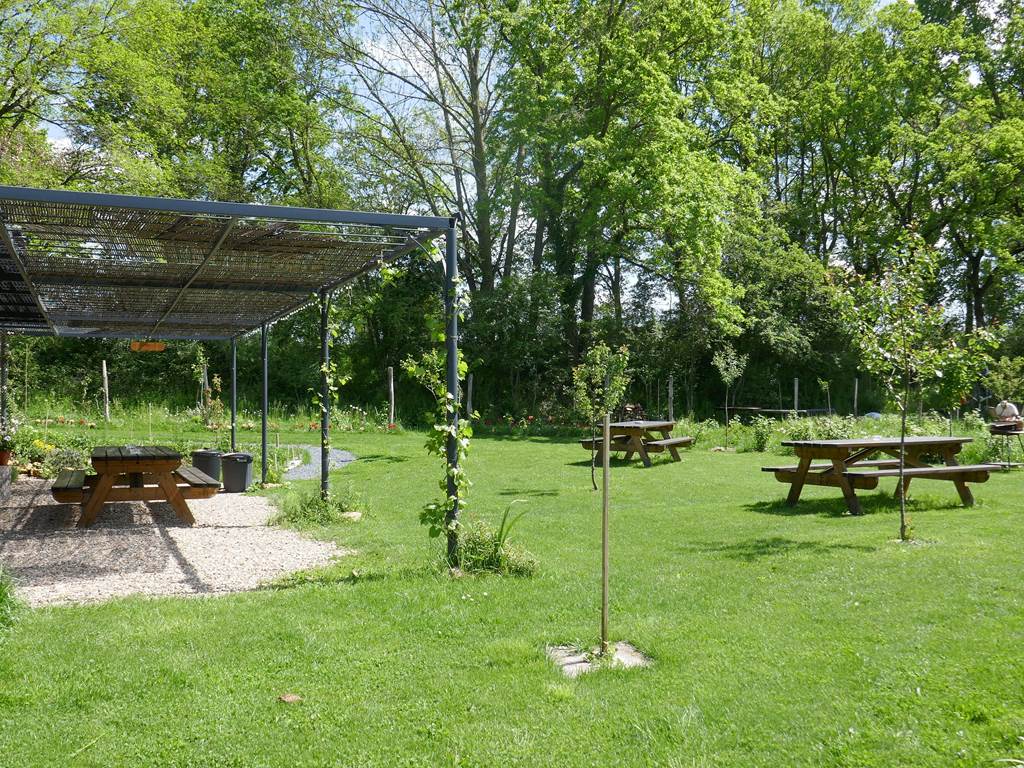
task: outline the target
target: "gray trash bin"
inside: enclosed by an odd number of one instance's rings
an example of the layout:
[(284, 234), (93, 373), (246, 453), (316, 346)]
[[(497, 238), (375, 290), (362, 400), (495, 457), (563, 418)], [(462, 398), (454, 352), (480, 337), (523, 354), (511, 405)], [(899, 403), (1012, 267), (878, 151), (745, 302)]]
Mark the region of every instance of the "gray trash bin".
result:
[(221, 460), (223, 475), (223, 491), (237, 493), (244, 492), (252, 483), (252, 471), (253, 455), (246, 453), (239, 452), (223, 454)]
[(221, 478), (221, 452), (209, 449), (200, 449), (192, 452), (191, 456), (192, 462), (192, 466), (219, 482)]

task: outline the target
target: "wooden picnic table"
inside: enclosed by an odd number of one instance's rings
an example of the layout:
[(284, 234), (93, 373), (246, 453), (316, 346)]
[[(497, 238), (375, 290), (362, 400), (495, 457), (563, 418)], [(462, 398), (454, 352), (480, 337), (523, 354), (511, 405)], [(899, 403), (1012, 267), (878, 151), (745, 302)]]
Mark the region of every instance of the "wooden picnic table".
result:
[[(675, 427), (675, 421), (641, 420), (630, 420), (610, 423), (610, 449), (614, 452), (624, 451), (626, 461), (631, 460), (634, 454), (638, 455), (646, 467), (653, 466), (649, 454), (669, 451), (673, 461), (682, 461), (677, 449), (693, 443), (693, 437), (672, 437), (671, 432)], [(596, 447), (599, 453), (603, 450), (603, 440), (598, 438), (594, 441), (587, 439), (581, 441), (582, 446), (590, 450)]]
[(50, 490), (56, 500), (63, 503), (82, 503), (84, 507), (77, 526), (84, 527), (93, 524), (103, 504), (125, 501), (164, 501), (169, 502), (179, 518), (188, 525), (193, 525), (195, 521), (185, 498), (207, 498), (216, 494), (220, 487), (219, 482), (193, 467), (183, 466), (181, 454), (162, 446), (99, 446), (92, 451), (91, 463), (96, 475), (88, 475), (83, 471), (62, 470)]
[[(792, 447), (800, 462), (797, 466), (763, 467), (762, 471), (773, 472), (778, 481), (792, 484), (786, 502), (791, 506), (796, 505), (805, 484), (837, 487), (842, 490), (849, 511), (856, 516), (862, 512), (854, 490), (876, 488), (881, 477), (899, 477), (900, 451), (900, 438), (868, 438), (840, 440), (803, 440), (783, 441), (782, 445)], [(902, 487), (897, 487), (896, 494), (906, 494), (913, 478), (953, 481), (963, 503), (969, 507), (975, 501), (966, 483), (987, 481), (990, 471), (1002, 468), (996, 464), (960, 465), (956, 457), (971, 437), (913, 436), (905, 438), (904, 477)], [(934, 466), (924, 461), (923, 455), (939, 455), (945, 464)], [(875, 459), (878, 454), (888, 455), (889, 459)]]

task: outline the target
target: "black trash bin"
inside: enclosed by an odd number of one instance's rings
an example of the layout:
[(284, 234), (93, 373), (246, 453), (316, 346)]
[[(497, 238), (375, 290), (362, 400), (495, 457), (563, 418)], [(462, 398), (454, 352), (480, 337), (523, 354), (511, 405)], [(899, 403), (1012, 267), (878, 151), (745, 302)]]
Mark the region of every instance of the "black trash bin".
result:
[(237, 493), (244, 492), (252, 483), (252, 470), (253, 456), (247, 453), (238, 452), (222, 454), (221, 460), (223, 475), (223, 491)]
[(221, 479), (221, 452), (209, 449), (200, 449), (192, 452), (191, 456), (192, 462), (192, 466), (219, 482)]

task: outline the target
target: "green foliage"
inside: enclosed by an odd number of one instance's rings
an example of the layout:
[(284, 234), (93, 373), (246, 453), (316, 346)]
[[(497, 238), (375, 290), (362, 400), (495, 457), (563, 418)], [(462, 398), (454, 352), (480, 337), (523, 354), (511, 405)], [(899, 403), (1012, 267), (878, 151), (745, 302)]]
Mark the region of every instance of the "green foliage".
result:
[[(928, 302), (928, 291), (934, 284), (938, 264), (938, 253), (924, 242), (917, 233), (910, 230), (899, 248), (889, 253), (883, 272), (877, 280), (865, 280), (856, 285), (847, 311), (864, 367), (880, 380), (897, 403), (901, 414), (901, 442), (906, 436), (906, 424), (912, 386), (940, 394), (948, 405), (958, 404), (986, 367), (994, 338), (983, 329), (957, 334), (951, 328), (942, 308)], [(905, 540), (909, 537), (905, 500), (901, 493), (901, 514), (900, 537)]]
[(473, 520), (463, 525), (460, 534), (458, 553), (459, 568), (466, 573), (492, 573), (503, 575), (525, 577), (532, 576), (537, 568), (536, 558), (525, 550), (509, 541), (509, 533), (526, 512), (510, 518), (511, 504), (506, 509), (497, 531), (483, 520)]
[(322, 527), (338, 524), (345, 521), (352, 513), (359, 511), (358, 502), (353, 500), (351, 492), (343, 494), (333, 491), (324, 498), (318, 490), (311, 492), (292, 495), (285, 498), (280, 513), (274, 518), (274, 522), (286, 524), (300, 528)]
[(775, 432), (775, 421), (762, 415), (757, 415), (751, 423), (751, 427), (753, 434), (753, 438), (754, 450), (758, 452), (765, 452), (768, 448), (771, 442)]
[[(427, 434), (426, 448), (429, 454), (437, 456), (443, 467), (443, 475), (437, 484), (443, 495), (441, 500), (428, 503), (420, 513), (420, 523), (428, 527), (429, 535), (434, 538), (445, 532), (451, 543), (458, 538), (458, 521), (453, 515), (457, 501), (460, 508), (464, 507), (467, 493), (471, 485), (465, 471), (465, 459), (468, 454), (472, 430), (471, 420), (459, 417), (457, 426), (452, 424), (452, 419), (458, 415), (462, 405), (447, 391), (445, 379), (445, 358), (436, 348), (422, 354), (420, 359), (407, 358), (402, 365), (407, 374), (426, 388), (434, 398), (436, 403), (435, 416), (436, 422)], [(454, 440), (458, 466), (453, 467), (448, 464), (447, 447), (450, 439)], [(458, 362), (459, 379), (464, 379), (467, 366), (461, 356)], [(449, 480), (454, 488), (454, 494), (450, 493)]]
[(622, 347), (614, 351), (603, 343), (598, 343), (586, 352), (583, 362), (573, 368), (573, 398), (576, 409), (589, 423), (595, 424), (607, 414), (616, 410), (623, 401), (629, 379), (628, 369), (630, 352), (628, 348)]
[(992, 361), (983, 379), (985, 386), (989, 388), (997, 400), (1021, 400), (1024, 396), (1024, 357), (1009, 357), (1004, 355), (998, 359)]
[(0, 639), (2, 639), (4, 633), (14, 624), (20, 605), (14, 594), (14, 585), (8, 573), (0, 566)]

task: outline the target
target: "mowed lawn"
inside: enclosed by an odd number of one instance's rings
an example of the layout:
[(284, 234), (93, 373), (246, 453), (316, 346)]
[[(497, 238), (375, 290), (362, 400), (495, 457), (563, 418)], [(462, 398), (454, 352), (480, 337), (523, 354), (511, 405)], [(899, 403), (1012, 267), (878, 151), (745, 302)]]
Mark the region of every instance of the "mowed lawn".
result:
[[(338, 434), (334, 442), (362, 458), (333, 477), (361, 498), (364, 521), (317, 532), (359, 551), (323, 575), (255, 593), (204, 599), (128, 599), (92, 606), (27, 611), (0, 644), (0, 765), (7, 766), (914, 766), (993, 765), (999, 759), (1024, 758), (1024, 472), (1001, 474), (974, 488), (978, 505), (963, 510), (951, 483), (915, 481), (912, 517), (917, 543), (900, 545), (892, 479), (864, 497), (866, 516), (846, 517), (839, 491), (810, 487), (796, 511), (781, 504), (786, 489), (758, 469), (780, 457), (690, 450), (679, 465), (660, 457), (653, 468), (618, 464), (613, 469), (611, 632), (653, 656), (653, 668), (637, 671), (608, 670), (567, 681), (544, 659), (545, 644), (596, 641), (600, 599), (600, 494), (591, 491), (586, 453), (569, 440), (477, 438), (468, 464), (473, 487), (468, 513), (495, 520), (510, 501), (524, 498), (529, 513), (513, 536), (540, 559), (540, 573), (533, 579), (451, 578), (437, 569), (439, 547), (418, 524), (419, 508), (436, 493), (437, 463), (422, 451), (423, 434)], [(301, 695), (298, 705), (278, 702), (283, 692)]]

